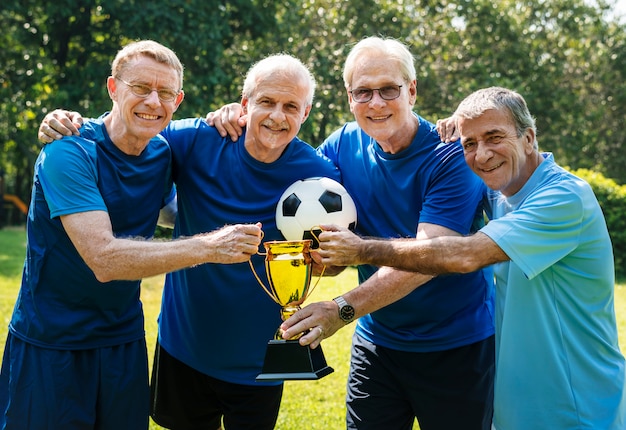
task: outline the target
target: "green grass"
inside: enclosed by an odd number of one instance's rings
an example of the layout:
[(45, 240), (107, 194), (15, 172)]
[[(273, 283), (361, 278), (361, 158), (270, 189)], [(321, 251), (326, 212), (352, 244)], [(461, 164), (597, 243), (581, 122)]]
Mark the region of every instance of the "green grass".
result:
[[(336, 371), (318, 381), (286, 381), (281, 409), (276, 428), (280, 430), (319, 429), (345, 429), (345, 396), (351, 338), (354, 325), (352, 324), (336, 333), (333, 337), (325, 340), (322, 345), (327, 362)], [(4, 348), (8, 323), (19, 288), (25, 249), (25, 232), (23, 228), (0, 229), (0, 357)], [(143, 280), (142, 297), (146, 318), (146, 333), (149, 353), (151, 362), (157, 331), (156, 321), (159, 310), (163, 277), (159, 276)], [(309, 302), (330, 299), (354, 287), (357, 282), (356, 271), (351, 268), (336, 277), (323, 278), (308, 300)], [(626, 345), (626, 284), (616, 285), (615, 304), (621, 345)], [(163, 428), (151, 422), (150, 430), (157, 430)]]

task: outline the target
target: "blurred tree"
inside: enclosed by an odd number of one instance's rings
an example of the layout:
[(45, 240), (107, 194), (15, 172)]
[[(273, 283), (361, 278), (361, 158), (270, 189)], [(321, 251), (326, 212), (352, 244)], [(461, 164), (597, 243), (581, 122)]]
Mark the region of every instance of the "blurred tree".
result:
[(47, 111), (58, 106), (76, 109), (87, 115), (96, 115), (111, 107), (104, 85), (114, 53), (129, 40), (151, 37), (176, 50), (186, 67), (185, 84), (186, 99), (175, 117), (199, 116), (225, 103), (239, 100), (243, 77), (252, 63), (271, 53), (290, 52), (310, 66), (319, 82), (314, 108), (300, 135), (315, 146), (344, 122), (352, 119), (342, 78), (343, 63), (351, 46), (366, 35), (392, 36), (408, 44), (415, 56), (418, 79), (417, 112), (432, 121), (449, 115), (463, 97), (482, 86), (499, 85), (516, 89), (525, 96), (538, 123), (540, 148), (554, 152), (559, 162), (574, 168), (591, 168), (626, 184), (624, 144), (626, 134), (622, 132), (626, 115), (626, 27), (611, 17), (611, 0), (542, 0), (353, 0), (337, 2), (333, 0), (238, 0), (225, 2), (214, 0), (179, 0), (144, 2), (136, 0), (64, 0), (6, 0), (0, 10), (2, 49), (0, 53), (0, 164), (7, 170), (8, 189), (28, 200), (32, 164), (40, 148), (35, 137), (38, 123)]
[(464, 96), (481, 87), (495, 85), (512, 87), (524, 95), (537, 119), (542, 149), (553, 151), (561, 163), (596, 169), (622, 182), (626, 181), (626, 173), (620, 168), (624, 161), (620, 150), (626, 137), (615, 132), (623, 126), (626, 86), (616, 86), (615, 82), (623, 82), (625, 27), (607, 19), (610, 6), (603, 0), (593, 4), (584, 0), (556, 0), (552, 1), (430, 0), (413, 1), (355, 0), (340, 2), (328, 0), (283, 1), (277, 8), (277, 28), (254, 42), (241, 35), (235, 35), (233, 44), (222, 58), (224, 68), (233, 68), (237, 72), (225, 93), (233, 95), (231, 101), (236, 101), (244, 73), (251, 63), (272, 52), (286, 51), (296, 55), (309, 65), (317, 77), (318, 88), (314, 110), (302, 129), (301, 136), (316, 146), (336, 127), (351, 119), (342, 78), (343, 63), (351, 46), (364, 36), (377, 35), (398, 38), (409, 45), (415, 57), (418, 76), (418, 96), (416, 111), (432, 121), (449, 115)]
[[(595, 5), (585, 0), (523, 1), (506, 0), (495, 2), (484, 0), (466, 0), (451, 2), (437, 2), (453, 10), (456, 16), (449, 22), (456, 31), (444, 31), (434, 36), (438, 43), (431, 43), (430, 56), (426, 55), (422, 64), (433, 65), (429, 70), (425, 70), (426, 90), (435, 88), (436, 93), (428, 93), (427, 100), (449, 100), (449, 113), (466, 94), (481, 87), (495, 85), (510, 87), (523, 94), (537, 120), (539, 142), (542, 149), (554, 152), (560, 164), (594, 169), (622, 183), (626, 182), (626, 172), (621, 167), (626, 160), (622, 150), (626, 136), (618, 131), (624, 126), (626, 103), (626, 88), (623, 84), (625, 71), (625, 27), (607, 18), (611, 9), (608, 3), (600, 0)], [(435, 106), (426, 100), (428, 108)], [(433, 113), (442, 111), (432, 108)]]
[(78, 110), (86, 116), (98, 115), (110, 108), (111, 102), (106, 92), (105, 81), (110, 72), (110, 63), (120, 47), (129, 41), (139, 39), (154, 39), (175, 50), (185, 66), (185, 90), (188, 96), (177, 113), (178, 118), (204, 113), (216, 96), (215, 91), (219, 84), (230, 81), (232, 70), (218, 68), (224, 48), (231, 45), (234, 34), (252, 39), (262, 36), (267, 28), (275, 28), (275, 4), (269, 0), (238, 0), (225, 3), (217, 0), (176, 0), (148, 2), (133, 0), (59, 0), (55, 2), (40, 0), (10, 0), (4, 2), (0, 12), (1, 38), (3, 48), (0, 52), (0, 89), (2, 97), (0, 101), (0, 161), (7, 171), (11, 191), (27, 201), (30, 193), (32, 165), (40, 148), (36, 134), (39, 122), (48, 111), (58, 107)]

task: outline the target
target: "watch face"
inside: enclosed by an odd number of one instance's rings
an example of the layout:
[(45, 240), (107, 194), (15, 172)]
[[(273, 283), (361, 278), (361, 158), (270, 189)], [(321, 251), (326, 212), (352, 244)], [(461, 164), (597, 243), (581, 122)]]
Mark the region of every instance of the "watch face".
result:
[(340, 308), (340, 315), (341, 319), (347, 322), (349, 322), (354, 318), (355, 312), (354, 308), (350, 305), (346, 305)]
[(333, 299), (339, 307), (339, 316), (344, 322), (349, 323), (354, 319), (355, 315), (355, 311), (354, 307), (347, 303), (343, 297), (340, 296)]

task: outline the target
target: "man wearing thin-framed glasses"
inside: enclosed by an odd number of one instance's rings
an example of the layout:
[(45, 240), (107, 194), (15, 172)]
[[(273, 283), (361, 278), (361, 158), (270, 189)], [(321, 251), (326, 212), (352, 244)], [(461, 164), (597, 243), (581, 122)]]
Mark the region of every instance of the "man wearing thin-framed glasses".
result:
[(400, 97), (402, 85), (387, 85), (380, 88), (357, 88), (353, 90), (349, 90), (349, 92), (352, 96), (353, 100), (359, 103), (365, 103), (370, 102), (373, 97), (375, 92), (378, 92), (378, 95), (384, 100), (390, 101)]
[(133, 94), (141, 98), (146, 98), (151, 95), (152, 91), (157, 91), (157, 95), (161, 102), (172, 102), (177, 98), (181, 91), (168, 88), (152, 88), (151, 86), (139, 83), (130, 83), (119, 77), (115, 77), (115, 79), (125, 84), (130, 90)]
[(140, 296), (140, 279), (207, 263), (238, 263), (247, 261), (257, 250), (261, 240), (261, 226), (254, 223), (230, 225), (172, 241), (152, 241), (161, 208), (176, 204), (172, 182), (172, 151), (167, 141), (159, 134), (169, 122), (183, 99), (183, 66), (174, 52), (157, 42), (145, 40), (129, 43), (116, 54), (106, 85), (112, 104), (111, 111), (82, 125), (80, 136), (66, 136), (59, 144), (45, 145), (34, 166), (34, 182), (27, 223), (27, 246), (21, 287), (10, 323), (0, 374), (0, 428), (17, 430), (44, 429), (101, 429), (148, 430), (150, 399), (144, 317)]

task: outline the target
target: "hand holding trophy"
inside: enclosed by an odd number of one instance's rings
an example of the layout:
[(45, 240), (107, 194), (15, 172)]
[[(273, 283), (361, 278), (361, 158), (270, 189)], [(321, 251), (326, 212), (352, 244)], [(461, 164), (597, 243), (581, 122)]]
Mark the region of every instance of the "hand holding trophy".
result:
[[(281, 318), (285, 320), (298, 310), (319, 281), (310, 289), (312, 261), (310, 251), (317, 243), (316, 232), (320, 232), (318, 224), (333, 224), (353, 228), (356, 224), (356, 208), (354, 202), (341, 184), (329, 178), (310, 178), (293, 183), (283, 194), (277, 206), (276, 217), (277, 226), (287, 240), (264, 242), (266, 252), (259, 255), (266, 255), (265, 266), (269, 288), (262, 282), (250, 261), (250, 266), (257, 280), (268, 295), (281, 306)], [(335, 371), (326, 362), (321, 347), (314, 349), (299, 344), (298, 340), (304, 333), (287, 340), (283, 339), (280, 328), (278, 328), (273, 339), (269, 341), (262, 373), (257, 376), (256, 380), (310, 380), (319, 379)]]

